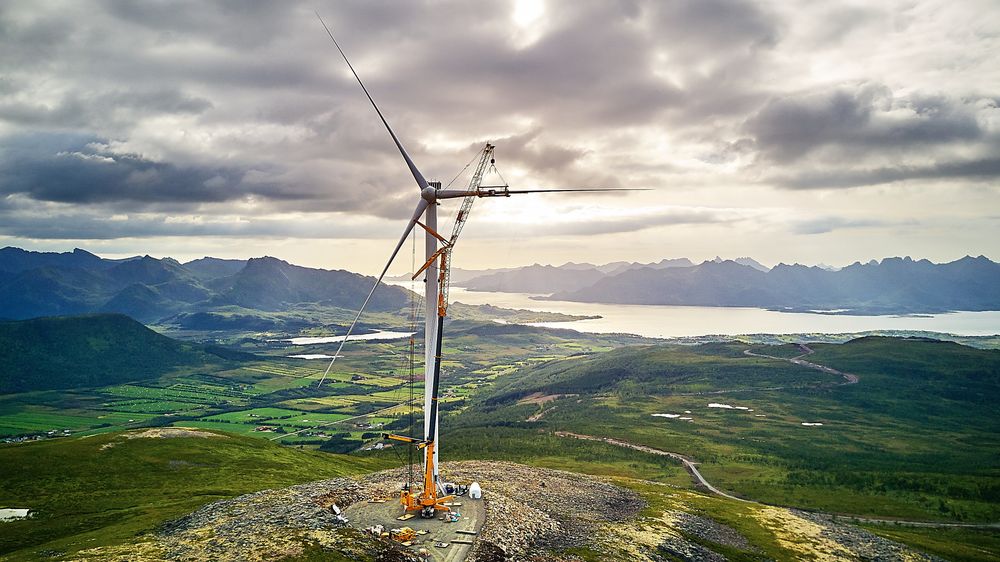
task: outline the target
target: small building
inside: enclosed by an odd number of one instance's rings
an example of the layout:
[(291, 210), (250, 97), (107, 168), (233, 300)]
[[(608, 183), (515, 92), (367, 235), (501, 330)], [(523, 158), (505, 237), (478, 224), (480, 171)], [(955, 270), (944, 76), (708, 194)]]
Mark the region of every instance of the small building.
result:
[(469, 488), (469, 495), (470, 499), (482, 499), (482, 488), (478, 482), (472, 482)]

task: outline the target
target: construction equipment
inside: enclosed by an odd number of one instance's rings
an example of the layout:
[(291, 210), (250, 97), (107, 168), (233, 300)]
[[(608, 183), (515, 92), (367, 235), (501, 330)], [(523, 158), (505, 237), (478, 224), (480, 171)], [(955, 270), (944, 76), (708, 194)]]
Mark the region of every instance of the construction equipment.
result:
[(458, 497), (463, 496), (468, 492), (468, 486), (464, 484), (458, 484), (450, 482), (445, 482), (441, 485), (445, 493), (454, 495)]
[(389, 531), (389, 538), (398, 542), (404, 542), (411, 541), (416, 538), (416, 531), (409, 527), (404, 527), (400, 528), (394, 528)]
[(400, 492), (400, 502), (406, 511), (419, 511), (422, 518), (433, 518), (437, 511), (450, 511), (450, 507), (443, 504), (452, 500), (455, 496), (439, 496), (433, 470), (434, 464), (434, 442), (426, 440), (391, 434), (383, 434), (384, 438), (412, 444), (425, 451), (425, 466), (423, 487), (420, 493), (414, 493), (411, 489), (411, 483), (407, 483)]
[[(485, 172), (494, 165), (493, 152), (495, 147), (487, 142), (480, 155), (480, 161), (466, 190), (442, 189), (441, 182), (428, 182), (408, 154), (352, 65), (330, 29), (317, 13), (317, 17), (378, 115), (419, 188), (419, 200), (398, 242), (332, 357), (318, 385), (322, 385), (373, 295), (385, 276), (404, 243), (417, 225), (425, 231), (425, 263), (413, 276), (413, 280), (424, 273), (426, 315), (424, 330), (425, 358), (424, 435), (422, 439), (404, 436), (385, 434), (385, 438), (410, 444), (424, 453), (424, 473), (422, 490), (418, 493), (411, 489), (413, 483), (407, 483), (400, 494), (400, 501), (406, 512), (419, 511), (422, 517), (433, 518), (437, 511), (449, 512), (445, 502), (454, 498), (442, 491), (439, 479), (439, 399), (443, 327), (447, 313), (451, 258), (454, 247), (469, 216), (473, 202), (478, 198), (509, 197), (513, 194), (568, 192), (629, 191), (617, 189), (550, 189), (510, 190), (507, 184), (486, 186), (481, 185)], [(463, 198), (451, 236), (447, 239), (437, 232), (437, 208), (441, 200)]]

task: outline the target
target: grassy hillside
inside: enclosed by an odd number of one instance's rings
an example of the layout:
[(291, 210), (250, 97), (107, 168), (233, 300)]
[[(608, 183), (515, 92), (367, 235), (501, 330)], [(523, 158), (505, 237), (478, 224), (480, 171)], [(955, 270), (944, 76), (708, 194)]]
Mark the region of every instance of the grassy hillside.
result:
[(487, 404), (507, 402), (540, 391), (548, 393), (588, 393), (611, 392), (632, 394), (636, 396), (682, 392), (689, 393), (734, 388), (746, 389), (790, 385), (819, 384), (834, 382), (828, 375), (793, 365), (776, 364), (772, 362), (750, 360), (741, 352), (746, 348), (729, 344), (706, 344), (698, 346), (663, 346), (629, 347), (601, 354), (577, 357), (567, 361), (550, 362), (534, 368), (528, 373), (500, 381), (486, 400)]
[[(975, 349), (955, 344), (915, 339), (865, 338), (845, 344), (815, 345), (809, 360), (855, 373), (860, 378), (858, 384), (843, 384), (844, 378), (781, 360), (743, 355), (749, 346), (737, 343), (696, 346), (665, 345), (622, 349), (599, 355), (558, 360), (525, 369), (498, 381), (493, 389), (478, 397), (478, 404), (441, 423), (448, 437), (441, 454), (471, 457), (484, 448), (509, 460), (544, 458), (546, 454), (530, 444), (559, 430), (614, 438), (685, 454), (701, 462), (701, 471), (715, 486), (764, 502), (867, 516), (970, 521), (1000, 520), (1000, 422), (992, 406), (1000, 397), (1000, 352)], [(793, 357), (793, 348), (755, 346), (753, 351)], [(553, 444), (549, 456), (559, 456), (562, 446)]]
[(198, 348), (161, 335), (124, 315), (109, 314), (43, 318), (20, 321), (0, 322), (0, 393), (99, 386), (155, 378), (179, 366), (203, 364), (213, 358)]
[[(821, 344), (812, 346), (816, 353), (809, 359), (849, 372), (862, 371), (867, 374), (865, 387), (879, 395), (891, 392), (898, 397), (919, 400), (934, 396), (943, 400), (980, 404), (990, 410), (1000, 396), (1000, 350), (978, 350), (951, 342), (920, 338), (902, 340), (883, 337), (863, 337), (841, 345)], [(915, 415), (926, 416), (931, 412), (911, 412)], [(977, 416), (972, 411), (962, 415)]]
[(197, 432), (167, 428), (4, 446), (0, 466), (0, 506), (27, 507), (37, 514), (29, 520), (4, 523), (0, 528), (0, 559), (27, 560), (40, 558), (43, 551), (50, 555), (110, 544), (139, 541), (160, 523), (183, 515), (212, 501), (258, 490), (385, 468), (388, 462), (279, 447), (264, 440), (201, 431)]

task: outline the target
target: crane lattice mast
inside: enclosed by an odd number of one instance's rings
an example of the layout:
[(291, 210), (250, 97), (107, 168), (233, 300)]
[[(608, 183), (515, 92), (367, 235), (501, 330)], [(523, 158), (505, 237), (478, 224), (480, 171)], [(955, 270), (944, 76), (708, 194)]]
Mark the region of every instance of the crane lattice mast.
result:
[[(423, 439), (385, 433), (385, 438), (415, 445), (425, 452), (423, 484), (423, 490), (418, 494), (414, 493), (409, 482), (400, 493), (400, 502), (407, 511), (421, 511), (422, 515), (433, 516), (434, 511), (449, 511), (448, 507), (443, 504), (454, 496), (437, 496), (441, 489), (437, 464), (440, 441), (438, 435), (440, 382), (444, 320), (447, 315), (448, 293), (450, 281), (451, 255), (470, 213), (484, 175), (489, 166), (494, 166), (494, 146), (487, 143), (481, 153), (480, 160), (470, 181), (468, 192), (456, 217), (451, 236), (447, 241), (428, 226), (417, 222), (428, 234), (442, 243), (442, 247), (433, 253), (421, 268), (412, 275), (414, 280), (431, 267), (434, 263), (438, 262), (438, 299), (436, 305), (437, 321), (433, 339), (433, 363), (427, 367), (430, 375), (424, 390), (429, 393), (431, 407), (425, 414), (428, 418), (427, 430)], [(427, 302), (427, 315), (432, 315), (434, 302)]]

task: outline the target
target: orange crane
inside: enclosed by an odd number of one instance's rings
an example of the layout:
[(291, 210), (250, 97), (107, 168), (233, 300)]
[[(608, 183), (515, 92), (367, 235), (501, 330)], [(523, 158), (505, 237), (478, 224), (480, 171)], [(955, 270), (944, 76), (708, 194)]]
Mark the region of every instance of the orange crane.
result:
[(487, 143), (481, 152), (480, 160), (470, 182), (469, 191), (472, 195), (465, 197), (456, 218), (451, 237), (446, 239), (432, 229), (417, 220), (418, 225), (443, 244), (411, 278), (415, 280), (436, 261), (440, 260), (438, 279), (437, 325), (435, 342), (433, 375), (430, 381), (431, 409), (427, 414), (431, 423), (424, 439), (392, 434), (383, 434), (384, 438), (414, 445), (425, 453), (423, 484), (423, 489), (418, 493), (412, 490), (412, 483), (408, 482), (400, 494), (400, 502), (406, 511), (419, 511), (421, 517), (430, 518), (438, 511), (451, 511), (444, 503), (455, 498), (451, 495), (439, 495), (435, 458), (437, 427), (439, 412), (439, 393), (444, 320), (447, 315), (451, 254), (468, 218), (484, 175), (489, 168), (495, 170), (494, 146)]

